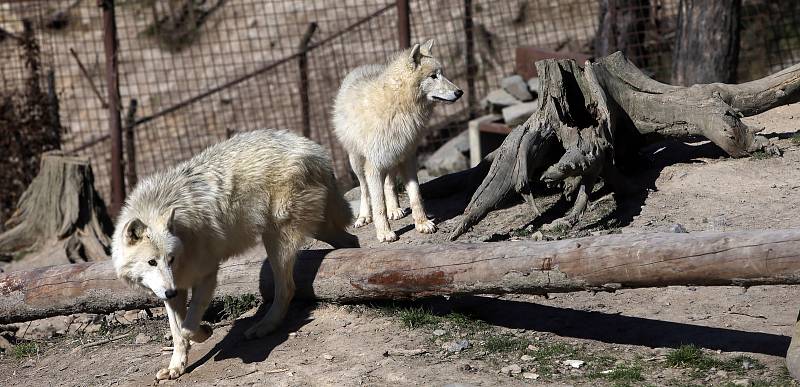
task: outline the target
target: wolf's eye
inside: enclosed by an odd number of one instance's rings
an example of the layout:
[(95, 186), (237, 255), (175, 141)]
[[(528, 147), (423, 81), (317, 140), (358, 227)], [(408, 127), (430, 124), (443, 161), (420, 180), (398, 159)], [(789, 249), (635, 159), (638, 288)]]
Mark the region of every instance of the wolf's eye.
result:
[(435, 73), (434, 73), (430, 75), (430, 78), (435, 79), (439, 78), (437, 77), (439, 76)]
[(175, 257), (174, 255), (169, 255), (167, 259), (168, 259), (168, 264), (171, 265), (173, 264)]
[(157, 261), (154, 259), (152, 259), (148, 261), (148, 264), (151, 266), (157, 266)]

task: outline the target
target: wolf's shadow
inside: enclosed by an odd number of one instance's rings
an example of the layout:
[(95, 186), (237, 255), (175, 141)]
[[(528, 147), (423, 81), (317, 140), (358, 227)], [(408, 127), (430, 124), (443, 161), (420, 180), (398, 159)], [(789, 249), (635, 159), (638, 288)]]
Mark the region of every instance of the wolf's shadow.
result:
[[(296, 296), (289, 309), (287, 316), (277, 330), (264, 338), (249, 340), (245, 338), (244, 333), (247, 329), (259, 322), (271, 306), (271, 302), (264, 301), (253, 316), (235, 320), (226, 336), (202, 357), (187, 367), (188, 373), (212, 359), (216, 361), (234, 358), (239, 358), (245, 363), (260, 362), (265, 360), (276, 347), (288, 339), (291, 332), (295, 332), (311, 321), (310, 315), (316, 303), (301, 300), (309, 300), (314, 298), (314, 292), (312, 286), (322, 260), (331, 250), (307, 250), (300, 252), (295, 269)], [(271, 267), (265, 258), (259, 274), (260, 282), (259, 287), (262, 300), (271, 300), (274, 292)]]

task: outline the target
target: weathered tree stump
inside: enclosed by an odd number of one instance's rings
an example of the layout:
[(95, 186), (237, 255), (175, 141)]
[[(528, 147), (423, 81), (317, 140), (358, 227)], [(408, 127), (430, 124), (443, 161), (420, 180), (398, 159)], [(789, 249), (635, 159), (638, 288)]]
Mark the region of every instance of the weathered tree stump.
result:
[(113, 227), (103, 202), (93, 185), (94, 179), (89, 159), (65, 156), (57, 150), (43, 154), (39, 173), (21, 196), (16, 211), (7, 222), (8, 230), (0, 235), (0, 254), (8, 256), (19, 256), (27, 253), (25, 260), (36, 261), (37, 265), (94, 261), (107, 259), (110, 251), (110, 237)]
[[(534, 200), (533, 183), (539, 181), (551, 184), (563, 184), (564, 196), (575, 201), (569, 213), (545, 227), (573, 227), (581, 218), (595, 183), (601, 178), (618, 193), (629, 193), (634, 189), (619, 171), (618, 166), (624, 161), (623, 154), (635, 152), (642, 140), (701, 136), (710, 140), (732, 157), (744, 157), (755, 151), (779, 152), (765, 137), (756, 135), (760, 129), (747, 127), (739, 118), (757, 114), (775, 107), (800, 100), (800, 64), (759, 80), (737, 85), (717, 83), (684, 87), (662, 84), (647, 76), (618, 52), (581, 67), (573, 60), (544, 60), (536, 63), (541, 85), (539, 109), (523, 124), (514, 129), (493, 156), (490, 168), (474, 168), (470, 173), (487, 174), (471, 198), (461, 222), (449, 237), (453, 240), (464, 233), (511, 193), (522, 194), (538, 216)], [(442, 186), (433, 181), (430, 186)], [(559, 160), (549, 166), (550, 160)]]

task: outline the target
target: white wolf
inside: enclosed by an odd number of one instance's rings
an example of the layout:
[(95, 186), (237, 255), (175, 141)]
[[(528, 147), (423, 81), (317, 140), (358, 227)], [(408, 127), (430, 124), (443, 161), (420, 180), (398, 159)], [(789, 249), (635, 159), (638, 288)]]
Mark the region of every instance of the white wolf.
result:
[[(165, 302), (174, 344), (174, 351), (168, 367), (157, 372), (156, 379), (173, 379), (185, 372), (190, 341), (201, 342), (211, 336), (211, 328), (199, 323), (216, 287), (217, 272), (221, 262), (252, 247), (261, 236), (274, 276), (275, 298), (265, 317), (245, 333), (248, 338), (261, 337), (275, 329), (284, 317), (294, 292), (293, 269), (297, 251), (308, 235), (337, 247), (358, 247), (358, 239), (344, 230), (353, 218), (350, 207), (336, 187), (330, 160), (323, 149), (315, 143), (286, 131), (260, 130), (241, 134), (211, 147), (189, 160), (170, 169), (143, 179), (128, 197), (119, 217), (113, 237), (112, 258), (118, 276), (131, 284), (147, 288)], [(192, 297), (187, 311), (187, 299), (190, 288)]]
[(416, 148), (420, 140), (435, 102), (453, 103), (463, 95), (463, 91), (443, 76), (441, 63), (430, 55), (434, 40), (429, 40), (423, 44), (401, 52), (384, 65), (368, 65), (359, 67), (350, 72), (343, 81), (334, 103), (333, 122), (336, 135), (348, 153), (351, 165), (358, 178), (361, 189), (360, 211), (354, 226), (359, 227), (374, 221), (378, 240), (388, 242), (397, 240), (396, 234), (389, 228), (388, 219), (399, 219), (406, 214), (399, 206), (394, 186), (395, 176), (400, 175), (404, 179), (416, 229), (423, 233), (434, 233), (437, 227), (428, 219), (420, 196), (417, 175)]

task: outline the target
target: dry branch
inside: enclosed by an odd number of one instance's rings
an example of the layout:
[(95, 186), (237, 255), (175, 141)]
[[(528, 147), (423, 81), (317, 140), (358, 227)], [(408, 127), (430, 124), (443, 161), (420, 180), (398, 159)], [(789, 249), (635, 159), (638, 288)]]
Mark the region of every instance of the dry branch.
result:
[[(786, 230), (694, 233), (690, 234), (618, 234), (549, 242), (454, 243), (397, 248), (388, 246), (374, 248), (306, 251), (302, 253), (295, 271), (298, 297), (332, 301), (342, 301), (413, 298), (437, 295), (565, 292), (588, 289), (599, 290), (676, 285), (727, 285), (800, 284), (800, 229)], [(0, 324), (80, 312), (101, 313), (154, 306), (160, 303), (143, 292), (129, 288), (116, 277), (109, 261), (66, 265), (0, 275)], [(216, 296), (251, 294), (261, 291), (266, 299), (271, 299), (272, 284), (271, 273), (257, 254), (227, 262), (220, 270)]]

